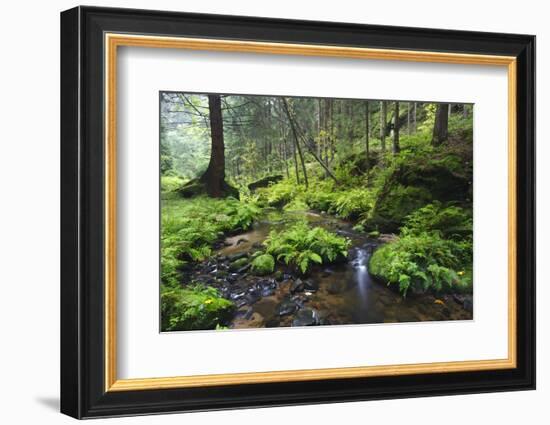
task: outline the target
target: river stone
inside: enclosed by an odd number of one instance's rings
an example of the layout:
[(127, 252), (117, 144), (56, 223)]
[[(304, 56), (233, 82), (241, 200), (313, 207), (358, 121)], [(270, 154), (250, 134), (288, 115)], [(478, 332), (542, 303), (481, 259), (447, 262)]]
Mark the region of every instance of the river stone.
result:
[(256, 303), (257, 301), (261, 299), (261, 295), (259, 291), (257, 289), (253, 288), (252, 290), (249, 290), (245, 297), (245, 299), (249, 305)]
[(281, 303), (277, 308), (277, 312), (279, 316), (282, 316), (294, 313), (297, 309), (297, 306), (295, 302), (289, 299), (284, 299)]
[(296, 314), (292, 324), (293, 327), (300, 326), (314, 326), (319, 324), (319, 319), (317, 311), (315, 309), (306, 308), (299, 310)]
[(232, 262), (233, 262), (242, 258), (248, 257), (248, 253), (246, 252), (241, 252), (243, 253), (238, 253), (227, 256), (228, 260)]
[(304, 282), (299, 278), (298, 278), (292, 282), (290, 288), (290, 292), (293, 293), (300, 292), (304, 290)]
[(237, 273), (243, 273), (247, 271), (249, 268), (250, 270), (251, 264), (249, 263), (237, 270)]
[(304, 281), (304, 289), (305, 291), (314, 292), (318, 290), (319, 288), (319, 287), (318, 283), (310, 279), (308, 279)]
[(237, 273), (231, 273), (226, 276), (226, 280), (231, 283), (233, 283), (237, 281), (240, 277), (241, 276)]
[(465, 296), (464, 299), (463, 306), (465, 310), (471, 313), (473, 312), (473, 300), (472, 296)]
[(229, 265), (229, 270), (233, 271), (237, 271), (247, 266), (248, 264), (248, 259), (244, 257), (242, 257), (232, 262), (230, 266)]
[(275, 280), (277, 280), (279, 282), (283, 281), (284, 277), (284, 274), (279, 270), (280, 271), (276, 271), (274, 275)]

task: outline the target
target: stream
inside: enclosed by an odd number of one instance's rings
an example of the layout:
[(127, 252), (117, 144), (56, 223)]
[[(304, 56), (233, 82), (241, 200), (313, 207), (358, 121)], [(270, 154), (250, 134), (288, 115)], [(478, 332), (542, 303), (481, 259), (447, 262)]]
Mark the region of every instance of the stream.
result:
[[(219, 288), (223, 296), (235, 302), (237, 309), (229, 328), (271, 327), (384, 323), (454, 320), (472, 320), (471, 298), (454, 295), (443, 295), (436, 298), (433, 294), (409, 295), (404, 299), (395, 289), (375, 280), (368, 272), (369, 257), (381, 242), (353, 230), (352, 223), (328, 215), (311, 212), (281, 212), (277, 210), (269, 211), (247, 231), (227, 238), (212, 259), (202, 264), (200, 268), (194, 271), (194, 279)], [(352, 240), (347, 261), (336, 264), (314, 266), (306, 278), (301, 278), (289, 270), (282, 269), (275, 275), (260, 277), (250, 274), (248, 266), (238, 270), (230, 270), (230, 263), (259, 249), (271, 230), (278, 230), (305, 217), (311, 226), (320, 226)]]

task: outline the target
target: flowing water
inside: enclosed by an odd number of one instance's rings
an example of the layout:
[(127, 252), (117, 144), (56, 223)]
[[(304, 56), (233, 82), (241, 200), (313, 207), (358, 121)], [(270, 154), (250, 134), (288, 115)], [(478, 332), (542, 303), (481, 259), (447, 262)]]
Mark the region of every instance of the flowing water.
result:
[(352, 242), (347, 261), (338, 264), (315, 266), (303, 281), (303, 288), (296, 288), (297, 276), (287, 273), (278, 281), (269, 277), (262, 278), (250, 275), (246, 271), (235, 274), (233, 282), (224, 289), (226, 296), (234, 300), (239, 308), (229, 327), (235, 328), (295, 326), (334, 324), (354, 324), (408, 322), (443, 320), (472, 320), (471, 309), (464, 309), (464, 298), (448, 295), (437, 298), (431, 294), (411, 295), (404, 299), (398, 292), (373, 278), (368, 271), (369, 258), (380, 242), (354, 231), (351, 224), (331, 216), (309, 212), (281, 213), (274, 210), (269, 213), (249, 231), (227, 238), (224, 247), (218, 251), (219, 258), (233, 258), (258, 248), (272, 229), (280, 229), (297, 220), (306, 218), (311, 225), (320, 226), (349, 238)]

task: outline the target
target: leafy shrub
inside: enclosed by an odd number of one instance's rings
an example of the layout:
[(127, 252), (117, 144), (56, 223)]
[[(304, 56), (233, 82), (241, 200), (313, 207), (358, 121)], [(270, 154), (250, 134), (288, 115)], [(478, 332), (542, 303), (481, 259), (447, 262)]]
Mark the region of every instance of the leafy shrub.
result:
[(275, 260), (272, 255), (268, 254), (263, 254), (256, 256), (252, 262), (252, 272), (256, 274), (261, 276), (269, 274), (274, 271), (275, 264)]
[(405, 225), (402, 229), (402, 233), (413, 234), (418, 234), (424, 232), (429, 232), (438, 231), (444, 238), (461, 239), (472, 236), (473, 226), (471, 212), (456, 206), (450, 206), (444, 207), (441, 203), (436, 201), (421, 208), (410, 214), (406, 219)]
[(368, 213), (372, 209), (375, 199), (372, 191), (362, 188), (355, 188), (340, 193), (337, 197), (331, 210), (334, 210), (340, 216), (344, 218), (356, 219), (357, 218)]
[(267, 249), (267, 253), (272, 255), (277, 259), (294, 266), (304, 274), (306, 274), (312, 263), (334, 262), (339, 258), (347, 257), (347, 250), (350, 244), (349, 239), (339, 236), (320, 227), (309, 228), (306, 223), (301, 222), (294, 225), (288, 229), (280, 232), (272, 231), (264, 243)]
[(197, 285), (183, 288), (179, 287), (168, 287), (161, 284), (161, 327), (162, 331), (174, 331), (197, 330), (215, 329), (219, 326), (224, 326), (231, 319), (235, 306), (231, 301), (220, 297), (218, 291), (214, 288)]
[(423, 292), (430, 290), (437, 292), (444, 290), (461, 291), (468, 290), (471, 286), (472, 248), (471, 243), (467, 241), (461, 242), (443, 239), (438, 232), (413, 235), (405, 235), (396, 241), (381, 246), (372, 255), (369, 262), (369, 269), (372, 274), (391, 284), (399, 285), (399, 290), (405, 297), (409, 289), (417, 292)]
[(257, 193), (261, 202), (263, 202), (270, 206), (281, 207), (291, 202), (299, 193), (303, 192), (303, 188), (290, 180), (284, 180), (277, 183), (273, 184), (266, 188), (257, 189)]
[(184, 180), (180, 177), (176, 175), (163, 175), (161, 178), (161, 192), (172, 192), (178, 189), (183, 184)]
[(305, 201), (309, 207), (315, 210), (328, 212), (333, 206), (337, 198), (338, 194), (332, 191), (317, 190), (306, 192), (305, 197)]

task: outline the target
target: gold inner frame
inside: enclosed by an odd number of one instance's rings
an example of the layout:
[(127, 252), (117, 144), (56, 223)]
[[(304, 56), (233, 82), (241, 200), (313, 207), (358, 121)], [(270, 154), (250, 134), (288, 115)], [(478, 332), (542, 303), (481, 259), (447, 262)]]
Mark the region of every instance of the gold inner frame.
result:
[[(516, 287), (517, 283), (516, 268), (517, 240), (516, 217), (516, 83), (516, 57), (485, 55), (381, 49), (315, 45), (275, 43), (244, 41), (168, 37), (106, 33), (105, 41), (105, 218), (105, 391), (123, 391), (278, 382), (416, 374), (421, 373), (439, 373), (504, 369), (515, 368), (517, 363), (516, 352)], [(118, 379), (116, 369), (117, 356), (116, 293), (116, 233), (116, 191), (117, 183), (116, 179), (117, 49), (121, 46), (239, 52), (384, 60), (501, 66), (507, 68), (508, 76), (508, 357), (503, 359), (371, 366), (260, 372), (166, 377), (160, 378)]]

